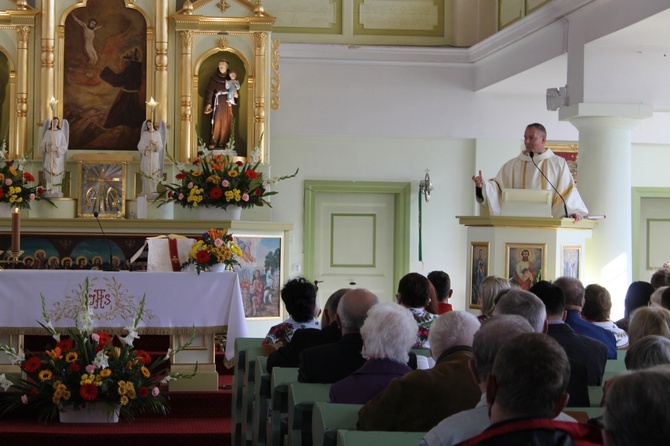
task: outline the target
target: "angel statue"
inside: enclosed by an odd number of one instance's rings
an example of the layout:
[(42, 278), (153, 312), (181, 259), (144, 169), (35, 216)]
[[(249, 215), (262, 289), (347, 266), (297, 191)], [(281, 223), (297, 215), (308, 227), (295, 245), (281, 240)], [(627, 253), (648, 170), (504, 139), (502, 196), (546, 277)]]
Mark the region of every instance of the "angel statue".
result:
[(64, 119), (61, 123), (58, 117), (55, 117), (51, 120), (45, 120), (42, 126), (40, 148), (42, 154), (43, 168), (43, 172), (46, 183), (46, 189), (45, 196), (50, 197), (62, 197), (62, 183), (64, 174), (66, 157), (69, 141), (69, 126), (68, 121)]
[(142, 194), (151, 197), (157, 197), (157, 185), (162, 179), (167, 131), (165, 121), (161, 120), (156, 128), (151, 120), (146, 120), (142, 125), (142, 132), (140, 140), (137, 146), (141, 156), (140, 169), (142, 177)]

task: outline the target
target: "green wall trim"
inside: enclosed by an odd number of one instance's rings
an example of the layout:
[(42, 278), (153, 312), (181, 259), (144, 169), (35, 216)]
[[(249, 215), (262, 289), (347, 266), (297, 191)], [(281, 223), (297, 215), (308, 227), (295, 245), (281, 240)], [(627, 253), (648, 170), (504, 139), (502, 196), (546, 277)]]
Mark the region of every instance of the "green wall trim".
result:
[(633, 187), (631, 195), (632, 199), (631, 207), (632, 247), (632, 263), (633, 267), (632, 276), (633, 280), (639, 280), (640, 274), (640, 242), (639, 238), (640, 228), (641, 202), (643, 198), (670, 198), (670, 188)]
[(315, 204), (317, 194), (324, 193), (394, 194), (394, 236), (393, 280), (396, 285), (402, 277), (409, 272), (411, 195), (411, 182), (376, 182), (352, 181), (306, 180), (304, 184), (305, 195), (304, 212), (304, 232), (303, 236), (304, 250), (304, 276), (309, 280), (313, 279), (314, 236)]

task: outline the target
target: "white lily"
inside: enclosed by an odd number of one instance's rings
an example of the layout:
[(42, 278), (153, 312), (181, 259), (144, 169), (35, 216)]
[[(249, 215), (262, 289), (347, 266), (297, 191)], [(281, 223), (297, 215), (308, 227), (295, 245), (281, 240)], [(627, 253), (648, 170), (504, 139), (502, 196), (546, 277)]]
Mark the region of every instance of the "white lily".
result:
[(2, 387), (3, 388), (5, 392), (11, 387), (12, 387), (13, 383), (6, 378), (5, 374), (1, 374), (0, 377), (0, 387)]
[(103, 369), (105, 368), (109, 368), (109, 364), (107, 355), (105, 354), (104, 350), (102, 350), (97, 353), (96, 357), (93, 362), (93, 365), (97, 368)]
[(135, 339), (139, 339), (140, 337), (134, 327), (126, 327), (126, 329), (130, 332), (125, 336), (119, 338), (122, 340), (128, 345), (132, 347)]

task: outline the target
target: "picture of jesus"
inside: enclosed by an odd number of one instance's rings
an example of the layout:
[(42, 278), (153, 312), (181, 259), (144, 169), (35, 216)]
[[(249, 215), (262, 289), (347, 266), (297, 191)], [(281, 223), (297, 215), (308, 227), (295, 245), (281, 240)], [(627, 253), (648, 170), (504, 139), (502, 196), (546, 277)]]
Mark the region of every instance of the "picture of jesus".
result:
[(543, 245), (520, 245), (506, 244), (507, 262), (507, 276), (511, 283), (524, 290), (529, 290), (534, 284), (543, 279), (542, 275), (544, 262), (543, 258), (545, 249)]

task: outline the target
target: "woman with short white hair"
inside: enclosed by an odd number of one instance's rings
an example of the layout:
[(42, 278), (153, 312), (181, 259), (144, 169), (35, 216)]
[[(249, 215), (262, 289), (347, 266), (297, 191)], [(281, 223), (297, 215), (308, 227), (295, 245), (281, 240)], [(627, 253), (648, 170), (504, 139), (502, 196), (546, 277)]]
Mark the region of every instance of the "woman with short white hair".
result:
[(362, 355), (368, 359), (363, 365), (351, 375), (333, 384), (330, 393), (330, 401), (335, 403), (364, 404), (384, 389), (393, 380), (401, 377), (412, 369), (406, 364), (409, 359), (409, 352), (416, 339), (417, 325), (410, 310), (398, 304), (391, 302), (376, 304), (370, 310), (360, 331), (364, 343)]

